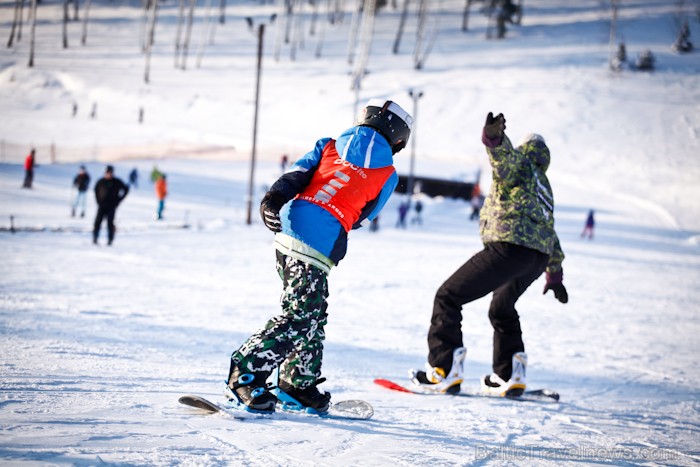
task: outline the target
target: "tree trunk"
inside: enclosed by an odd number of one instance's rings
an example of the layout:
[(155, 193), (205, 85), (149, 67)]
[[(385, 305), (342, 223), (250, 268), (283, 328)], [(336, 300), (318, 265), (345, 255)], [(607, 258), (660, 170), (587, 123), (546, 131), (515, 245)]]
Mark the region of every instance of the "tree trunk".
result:
[(200, 37), (200, 45), (198, 53), (197, 60), (196, 64), (197, 68), (201, 67), (201, 64), (208, 36), (209, 36), (211, 27), (211, 6), (212, 0), (207, 0), (205, 8), (205, 16), (206, 26), (203, 31)]
[(362, 22), (360, 34), (360, 47), (359, 52), (352, 77), (352, 89), (357, 90), (361, 89), (361, 83), (366, 73), (366, 69), (370, 53), (371, 45), (373, 37), (374, 25), (376, 6), (376, 0), (365, 0), (364, 11), (362, 18)]
[(220, 4), (219, 23), (221, 24), (225, 24), (225, 14), (226, 4), (226, 0), (221, 0)]
[[(428, 0), (421, 0), (419, 15), (419, 19), (418, 36), (416, 42), (416, 47), (414, 53), (414, 69), (418, 70), (422, 69), (433, 46), (437, 35), (438, 28), (437, 24), (438, 20), (436, 17), (431, 24), (431, 28), (428, 40), (426, 41), (427, 34), (426, 29), (428, 22), (429, 8), (429, 4)], [(422, 45), (427, 42), (427, 46)]]
[(395, 39), (392, 51), (394, 54), (398, 54), (399, 50), (400, 44), (408, 13), (409, 4), (410, 0), (404, 0), (404, 5), (400, 20), (396, 38)]
[(188, 22), (185, 39), (183, 46), (183, 52), (181, 69), (184, 70), (186, 69), (186, 65), (189, 49), (189, 47), (194, 18), (194, 12), (197, 0), (190, 0), (190, 6), (188, 18)]
[(14, 16), (13, 20), (10, 34), (7, 45), (8, 49), (12, 47), (15, 36), (15, 33), (18, 27), (18, 24), (20, 20), (20, 4), (22, 0), (15, 0), (15, 5)]
[(473, 0), (466, 0), (466, 2), (463, 13), (462, 31), (464, 32), (468, 31), (468, 29), (469, 11)]
[(149, 15), (149, 0), (142, 0), (142, 7), (143, 14), (139, 30), (139, 42), (141, 47), (141, 51), (145, 53), (147, 49), (147, 28), (149, 20), (148, 13)]
[(359, 27), (361, 22), (360, 18), (363, 10), (363, 0), (356, 0), (356, 6), (353, 12), (350, 29), (350, 34), (348, 46), (348, 63), (352, 64), (354, 61), (355, 50), (357, 46), (357, 40)]
[(181, 45), (182, 29), (184, 22), (184, 16), (185, 0), (179, 0), (178, 18), (178, 22), (176, 31), (175, 44), (174, 67), (177, 68), (179, 67), (179, 60)]
[(325, 34), (327, 26), (327, 22), (332, 22), (333, 18), (333, 15), (331, 11), (331, 0), (326, 1), (327, 8), (327, 12), (326, 19), (321, 21), (320, 24), (317, 45), (315, 53), (315, 58), (320, 58), (322, 55), (322, 49), (324, 42), (325, 38)]
[(68, 39), (67, 26), (69, 19), (69, 10), (68, 1), (70, 0), (64, 0), (63, 5), (64, 5), (63, 26), (63, 48), (66, 49), (68, 48)]
[(609, 44), (609, 65), (612, 70), (617, 71), (616, 66), (614, 60), (615, 55), (614, 54), (616, 38), (617, 15), (618, 13), (618, 0), (612, 0), (611, 3), (612, 8), (611, 17), (611, 22)]
[(72, 0), (74, 3), (74, 16), (73, 20), (78, 22), (79, 18), (79, 0)]
[(309, 29), (309, 36), (313, 37), (316, 33), (316, 28), (318, 20), (319, 0), (308, 0), (312, 6), (312, 11)]
[(144, 80), (146, 84), (150, 83), (150, 66), (151, 54), (155, 39), (155, 29), (157, 21), (158, 0), (150, 0), (151, 16), (149, 23), (149, 29), (146, 40), (147, 45), (146, 50), (146, 62), (145, 67)]
[(414, 52), (414, 69), (420, 69), (419, 65), (420, 61), (421, 48), (422, 48), (425, 35), (425, 31), (427, 10), (427, 0), (419, 0), (418, 17), (418, 22), (416, 34), (416, 38)]
[(37, 0), (31, 0), (31, 17), (32, 19), (30, 31), (30, 55), (28, 65), (31, 69), (34, 65), (35, 41), (36, 18), (37, 16)]
[(277, 0), (277, 18), (275, 30), (275, 40), (273, 52), (273, 56), (275, 61), (279, 61), (281, 52), (283, 38), (284, 36), (283, 29), (285, 29), (288, 18), (286, 15), (287, 9), (287, 0)]
[(90, 10), (92, 0), (86, 0), (83, 21), (83, 28), (82, 32), (81, 43), (82, 45), (86, 45), (87, 36), (87, 32), (89, 13), (89, 8)]
[(18, 42), (21, 40), (22, 34), (22, 29), (24, 20), (23, 17), (23, 10), (25, 1), (23, 0), (19, 0), (20, 8), (19, 18), (18, 29), (16, 38)]

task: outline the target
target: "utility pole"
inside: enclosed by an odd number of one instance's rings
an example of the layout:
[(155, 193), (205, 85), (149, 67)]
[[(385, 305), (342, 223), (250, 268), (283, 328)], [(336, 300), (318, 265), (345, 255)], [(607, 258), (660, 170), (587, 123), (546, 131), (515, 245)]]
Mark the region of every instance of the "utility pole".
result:
[[(252, 207), (254, 191), (254, 177), (256, 160), (257, 140), (257, 131), (259, 107), (260, 85), (261, 81), (262, 63), (263, 41), (265, 29), (265, 23), (258, 24), (257, 33), (258, 45), (257, 52), (256, 83), (254, 105), (253, 138), (251, 156), (249, 181), (247, 199), (247, 211), (246, 224), (252, 225)], [(253, 19), (249, 17), (245, 19), (248, 23), (249, 27), (253, 28)], [(277, 16), (273, 14), (270, 18), (270, 22), (274, 21)]]

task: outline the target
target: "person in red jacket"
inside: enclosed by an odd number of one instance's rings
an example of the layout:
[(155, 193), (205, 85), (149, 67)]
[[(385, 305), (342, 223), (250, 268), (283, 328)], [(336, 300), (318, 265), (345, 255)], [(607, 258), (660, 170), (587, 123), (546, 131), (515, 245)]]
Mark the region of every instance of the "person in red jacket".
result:
[(24, 182), (22, 188), (27, 188), (32, 189), (34, 167), (36, 167), (35, 160), (35, 156), (36, 152), (34, 148), (32, 148), (29, 154), (26, 158), (24, 163), (25, 175)]
[(165, 200), (167, 193), (167, 187), (166, 176), (165, 174), (161, 174), (155, 184), (155, 190), (158, 201), (158, 207), (156, 217), (157, 220), (162, 220), (162, 215), (164, 210)]

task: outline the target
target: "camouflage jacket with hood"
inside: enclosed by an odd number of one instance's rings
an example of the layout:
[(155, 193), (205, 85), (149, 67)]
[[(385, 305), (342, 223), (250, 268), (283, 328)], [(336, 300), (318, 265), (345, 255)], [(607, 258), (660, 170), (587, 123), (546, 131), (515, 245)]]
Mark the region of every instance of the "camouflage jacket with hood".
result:
[(508, 137), (504, 135), (500, 144), (489, 145), (487, 139), (484, 139), (492, 168), (492, 184), (480, 216), (480, 230), (482, 243), (502, 242), (515, 244), (540, 251), (550, 256), (546, 272), (553, 273), (561, 271), (564, 255), (554, 228), (554, 204), (551, 186), (545, 173), (550, 163), (550, 153), (544, 142), (533, 139), (514, 149)]

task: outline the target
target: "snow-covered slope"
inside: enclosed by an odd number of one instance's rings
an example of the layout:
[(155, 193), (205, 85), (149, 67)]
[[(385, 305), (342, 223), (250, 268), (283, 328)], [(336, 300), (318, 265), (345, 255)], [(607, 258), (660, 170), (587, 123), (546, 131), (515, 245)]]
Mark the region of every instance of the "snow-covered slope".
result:
[[(207, 46), (201, 68), (172, 69), (176, 5), (164, 2), (149, 86), (142, 83), (143, 59), (138, 50), (139, 11), (122, 2), (93, 3), (88, 46), (79, 46), (79, 27), (71, 23), (71, 48), (60, 49), (60, 4), (41, 2), (36, 68), (27, 70), (27, 31), (18, 47), (0, 50), (0, 135), (0, 257), (0, 458), (5, 464), (274, 465), (540, 465), (578, 464), (697, 465), (700, 413), (695, 341), (700, 331), (700, 203), (699, 56), (672, 54), (674, 2), (643, 0), (623, 2), (619, 28), (632, 58), (645, 47), (657, 54), (657, 72), (611, 74), (607, 68), (608, 13), (598, 1), (528, 0), (522, 27), (512, 27), (505, 41), (485, 41), (486, 18), (474, 12), (469, 33), (461, 33), (460, 2), (441, 1), (440, 34), (423, 71), (412, 70), (412, 22), (399, 55), (389, 52), (399, 13), (388, 9), (377, 17), (376, 39), (360, 98), (391, 97), (412, 111), (408, 88), (422, 89), (415, 132), (417, 172), (452, 176), (488, 169), (479, 134), (487, 111), (504, 112), (513, 139), (533, 130), (545, 135), (554, 155), (550, 175), (556, 198), (557, 228), (566, 254), (564, 278), (572, 300), (564, 306), (542, 293), (542, 278), (518, 302), (530, 361), (529, 385), (557, 389), (563, 396), (559, 405), (517, 404), (508, 401), (458, 398), (426, 398), (389, 392), (371, 383), (376, 376), (402, 380), (408, 368), (422, 366), (427, 353), (426, 337), (435, 289), (480, 246), (477, 227), (463, 201), (426, 199), (425, 225), (394, 229), (399, 197), (393, 197), (382, 216), (380, 232), (353, 231), (348, 256), (331, 274), (324, 375), (335, 400), (360, 397), (375, 405), (376, 416), (368, 422), (286, 418), (239, 422), (220, 416), (203, 416), (176, 403), (183, 392), (219, 398), (231, 351), (277, 311), (279, 291), (270, 234), (259, 222), (245, 224), (254, 89), (255, 37), (245, 29), (243, 17), (253, 13), (260, 21), (275, 8), (245, 1), (229, 6), (227, 25), (217, 27), (215, 45)], [(314, 38), (290, 61), (288, 45), (274, 61), (274, 27), (266, 38), (256, 177), (256, 198), (280, 173), (276, 162), (283, 151), (294, 157), (309, 149), (318, 137), (335, 136), (351, 123), (354, 104), (346, 53), (349, 17), (327, 32), (322, 60), (314, 59)], [(69, 218), (70, 183), (80, 162), (97, 178), (108, 158), (123, 179), (135, 165), (143, 180), (119, 209), (116, 245), (93, 247), (89, 233), (95, 208), (91, 198), (86, 219)], [(464, 307), (468, 385), (490, 370), (491, 337), (486, 298)], [(147, 175), (155, 164), (170, 177), (165, 223), (152, 221), (156, 203)], [(40, 149), (34, 190), (21, 190), (21, 159), (31, 144)], [(578, 238), (588, 209), (596, 209), (598, 226), (593, 242)], [(0, 37), (8, 37), (12, 9), (8, 2), (0, 8)], [(407, 170), (411, 147), (396, 157), (400, 170)], [(220, 148), (215, 159), (198, 157), (199, 151)], [(49, 145), (56, 144), (57, 164), (49, 164)], [(98, 119), (87, 116), (93, 102), (98, 102)], [(136, 122), (140, 106), (145, 108), (145, 124)], [(123, 159), (149, 151), (155, 158)], [(9, 234), (10, 216), (20, 232)], [(79, 102), (78, 115), (71, 117), (72, 102)]]

